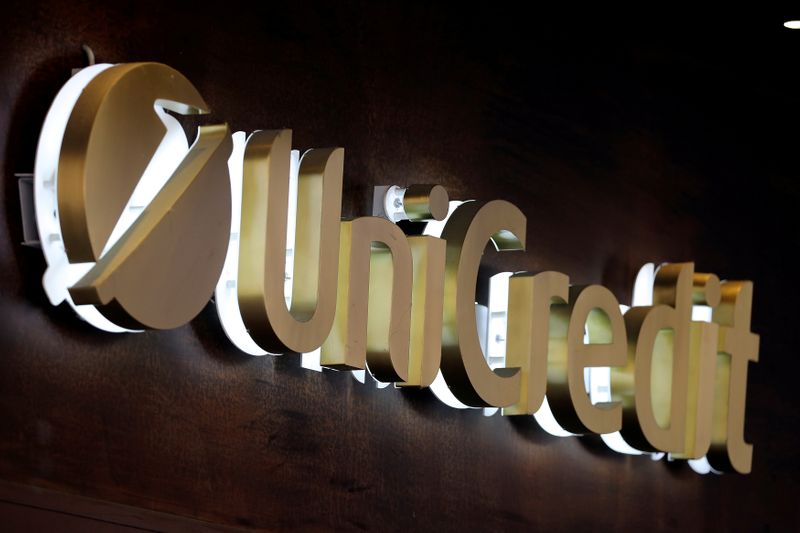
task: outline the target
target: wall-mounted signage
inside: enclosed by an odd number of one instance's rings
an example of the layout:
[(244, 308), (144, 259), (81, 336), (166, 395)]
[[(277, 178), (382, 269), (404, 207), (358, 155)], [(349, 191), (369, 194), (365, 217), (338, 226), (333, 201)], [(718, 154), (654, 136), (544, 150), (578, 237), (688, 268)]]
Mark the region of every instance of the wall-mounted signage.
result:
[[(559, 435), (601, 434), (610, 447), (626, 453), (665, 454), (690, 461), (697, 470), (750, 472), (752, 448), (743, 438), (748, 362), (758, 359), (758, 337), (749, 331), (753, 284), (748, 281), (721, 281), (715, 274), (696, 272), (693, 263), (664, 264), (639, 276), (633, 308), (623, 307), (603, 285), (575, 286), (562, 272), (517, 272), (499, 277), (508, 286), (501, 306), (490, 309), (488, 324), (497, 312), (504, 318), (503, 353), (493, 359), (476, 315), (475, 294), (478, 269), (487, 242), (502, 252), (525, 249), (526, 217), (509, 201), (451, 202), (440, 185), (394, 186), (383, 217), (369, 216), (341, 221), (344, 149), (293, 150), (289, 129), (231, 134), (227, 125), (202, 126), (190, 147), (178, 121), (166, 111), (184, 115), (207, 113), (209, 108), (193, 85), (176, 70), (156, 62), (91, 66), (74, 75), (56, 97), (44, 124), (37, 153), (34, 186), (38, 229), (48, 267), (42, 284), (54, 306), (66, 300), (86, 321), (101, 329), (117, 332), (180, 327), (196, 316), (214, 294), (223, 328), (236, 346), (250, 354), (310, 353), (323, 368), (367, 371), (375, 380), (403, 387), (431, 387), (444, 402), (459, 407), (500, 408), (504, 416), (533, 416), (549, 431)], [(407, 233), (391, 220), (394, 209), (418, 228)]]

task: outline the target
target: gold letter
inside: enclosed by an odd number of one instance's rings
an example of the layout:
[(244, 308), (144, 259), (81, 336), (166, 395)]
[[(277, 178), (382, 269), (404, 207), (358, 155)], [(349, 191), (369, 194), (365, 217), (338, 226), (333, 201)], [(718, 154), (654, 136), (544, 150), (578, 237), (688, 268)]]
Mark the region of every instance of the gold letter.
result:
[[(617, 299), (608, 289), (599, 285), (570, 287), (569, 303), (553, 306), (553, 319), (567, 325), (560, 328), (563, 336), (554, 338), (563, 345), (553, 350), (553, 357), (548, 365), (548, 402), (559, 425), (571, 433), (612, 433), (620, 429), (622, 422), (622, 408), (619, 402), (604, 403), (593, 405), (585, 388), (584, 369), (588, 367), (623, 366), (626, 362), (625, 327)], [(584, 336), (588, 327), (588, 343), (584, 343)]]
[(733, 470), (745, 474), (751, 472), (752, 460), (752, 445), (744, 442), (744, 426), (748, 365), (749, 361), (758, 362), (759, 337), (750, 331), (753, 283), (749, 281), (732, 281), (722, 283), (722, 302), (714, 311), (713, 319), (720, 327), (716, 374), (712, 443), (708, 458), (714, 468), (727, 471)]
[(109, 68), (92, 80), (76, 103), (66, 129), (59, 164), (58, 204), (67, 254), (73, 261), (97, 261), (90, 271), (69, 290), (75, 303), (96, 305), (100, 312), (118, 325), (130, 328), (174, 328), (190, 320), (206, 305), (222, 268), (230, 225), (230, 189), (226, 162), (232, 146), (227, 125), (201, 127), (196, 142), (156, 197), (135, 222), (104, 255), (100, 256), (122, 211), (166, 130), (154, 110), (154, 104), (181, 113), (204, 113), (207, 107), (189, 81), (172, 68), (154, 63), (136, 63)]
[(339, 282), (335, 320), (330, 335), (322, 346), (321, 365), (334, 368), (364, 369), (365, 360), (376, 380), (388, 382), (408, 380), (409, 352), (409, 340), (412, 298), (412, 257), (405, 235), (399, 227), (385, 219), (376, 217), (362, 217), (351, 221), (341, 222)]
[[(689, 459), (697, 459), (705, 456), (711, 443), (714, 378), (719, 329), (718, 324), (696, 321), (692, 321), (689, 355), (689, 367), (685, 447), (684, 452), (672, 454), (674, 458)], [(695, 273), (693, 277), (693, 304), (704, 305), (714, 308), (720, 303), (720, 283), (718, 277), (713, 274)]]
[(543, 272), (535, 275), (525, 272), (513, 274), (509, 280), (506, 362), (508, 367), (520, 367), (521, 391), (519, 402), (503, 409), (503, 415), (531, 415), (538, 411), (543, 401), (546, 390), (551, 339), (554, 335), (551, 328), (557, 327), (556, 321), (551, 319), (551, 304), (564, 304), (569, 300), (569, 277), (559, 272)]
[(693, 276), (694, 263), (663, 264), (657, 271), (654, 288), (654, 306), (631, 308), (625, 315), (628, 345), (628, 365), (623, 369), (612, 369), (612, 394), (622, 399), (624, 411), (621, 432), (625, 440), (638, 449), (643, 450), (683, 453), (685, 445), (687, 400)]
[(502, 368), (492, 371), (487, 364), (481, 349), (478, 336), (475, 313), (475, 294), (480, 260), (487, 242), (491, 239), (497, 250), (523, 250), (526, 231), (526, 219), (519, 209), (508, 202), (498, 200), (485, 203), (472, 201), (462, 204), (455, 210), (445, 226), (442, 236), (447, 242), (445, 276), (445, 296), (442, 335), (442, 373), (448, 385), (459, 400), (467, 405), (503, 407), (520, 402), (520, 381), (519, 368)]
[(305, 153), (301, 159), (298, 181), (298, 198), (294, 274), (291, 309), (287, 309), (284, 294), (291, 130), (254, 132), (248, 140), (245, 152), (238, 280), (238, 299), (243, 320), (255, 342), (270, 353), (309, 352), (321, 346), (330, 331), (335, 313), (339, 251), (339, 228), (344, 150), (340, 148), (312, 150)]
[(412, 253), (414, 273), (412, 291), (411, 334), (409, 359), (409, 372), (407, 381), (397, 385), (427, 387), (435, 380), (440, 367), (442, 340), (442, 322), (444, 287), (444, 279), (446, 244), (444, 240), (428, 236), (414, 236), (407, 239)]

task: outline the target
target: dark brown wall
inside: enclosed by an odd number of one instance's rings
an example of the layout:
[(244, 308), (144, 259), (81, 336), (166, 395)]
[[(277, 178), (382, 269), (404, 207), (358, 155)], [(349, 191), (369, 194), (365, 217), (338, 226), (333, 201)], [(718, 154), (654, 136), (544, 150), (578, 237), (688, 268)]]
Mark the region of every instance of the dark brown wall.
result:
[[(799, 88), (796, 66), (800, 36), (781, 27), (782, 18), (750, 13), (702, 21), (692, 14), (661, 22), (645, 12), (626, 20), (576, 13), (560, 18), (529, 18), (510, 5), (432, 7), (421, 4), (379, 6), (357, 2), (241, 8), (231, 2), (215, 6), (66, 2), (20, 2), (3, 8), (0, 20), (0, 154), (3, 184), (0, 196), (0, 477), (8, 482), (225, 524), (277, 529), (544, 529), (596, 526), (600, 530), (792, 530), (798, 526), (798, 364), (792, 311), (797, 292), (791, 253), (797, 250)], [(85, 64), (79, 45), (88, 43), (102, 62), (162, 61), (190, 78), (214, 109), (212, 119), (246, 130), (292, 127), (296, 147), (345, 146), (345, 214), (367, 214), (373, 184), (441, 182), (454, 198), (509, 199), (528, 216), (528, 252), (489, 258), (493, 269), (561, 270), (578, 282), (604, 282), (627, 300), (636, 269), (644, 262), (695, 260), (699, 269), (755, 282), (754, 331), (761, 334), (761, 362), (751, 367), (745, 434), (755, 446), (752, 475), (698, 476), (685, 466), (608, 453), (596, 438), (550, 438), (532, 423), (448, 409), (426, 391), (378, 390), (357, 384), (347, 373), (304, 371), (295, 356), (253, 358), (239, 353), (224, 337), (211, 305), (190, 324), (175, 330), (132, 335), (102, 334), (81, 323), (67, 309), (50, 307), (39, 284), (44, 266), (39, 250), (23, 248), (15, 172), (31, 171), (38, 132), (49, 104), (73, 68)]]

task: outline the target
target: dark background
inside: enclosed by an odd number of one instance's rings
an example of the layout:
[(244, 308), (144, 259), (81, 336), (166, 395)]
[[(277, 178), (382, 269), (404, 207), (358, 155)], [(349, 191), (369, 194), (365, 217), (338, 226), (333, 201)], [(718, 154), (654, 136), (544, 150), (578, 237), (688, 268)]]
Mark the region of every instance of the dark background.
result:
[[(0, 10), (0, 157), (3, 172), (0, 199), (0, 466), (0, 519), (21, 526), (78, 516), (138, 527), (197, 528), (199, 521), (273, 529), (565, 530), (585, 526), (608, 529), (788, 531), (798, 529), (798, 365), (793, 307), (798, 295), (793, 253), (797, 250), (800, 32), (781, 27), (793, 14), (776, 8), (701, 16), (695, 12), (588, 13), (576, 6), (560, 17), (500, 1), (482, 6), (366, 3), (201, 4), (62, 2), (7, 2)], [(211, 122), (227, 121), (236, 130), (293, 128), (295, 147), (345, 146), (345, 216), (368, 215), (373, 184), (442, 183), (453, 198), (508, 199), (528, 215), (528, 252), (488, 257), (489, 270), (563, 270), (576, 283), (603, 282), (627, 302), (636, 270), (645, 262), (695, 260), (698, 270), (756, 282), (752, 330), (761, 335), (760, 363), (750, 367), (745, 439), (754, 444), (752, 475), (698, 476), (684, 463), (658, 463), (608, 452), (597, 438), (550, 438), (530, 420), (511, 420), (447, 408), (426, 391), (379, 390), (358, 384), (346, 373), (304, 371), (295, 356), (253, 358), (240, 353), (225, 339), (211, 306), (182, 329), (134, 335), (101, 334), (46, 301), (40, 282), (44, 266), (40, 251), (23, 247), (15, 172), (31, 172), (38, 133), (49, 105), (73, 67), (85, 66), (80, 44), (91, 45), (99, 62), (159, 61), (187, 75), (212, 107)], [(151, 511), (181, 515), (174, 523)]]

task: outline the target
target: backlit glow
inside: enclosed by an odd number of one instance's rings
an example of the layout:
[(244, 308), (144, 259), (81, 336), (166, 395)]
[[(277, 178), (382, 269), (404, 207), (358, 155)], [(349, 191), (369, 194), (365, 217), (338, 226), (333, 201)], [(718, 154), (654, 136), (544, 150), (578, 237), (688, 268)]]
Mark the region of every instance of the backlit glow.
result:
[(267, 353), (256, 344), (248, 333), (239, 309), (237, 290), (237, 279), (239, 248), (239, 236), (241, 216), (243, 168), (243, 158), (246, 140), (246, 134), (240, 131), (233, 134), (233, 150), (228, 162), (232, 198), (231, 209), (231, 230), (229, 244), (221, 275), (216, 287), (214, 295), (218, 317), (225, 333), (229, 339), (237, 348), (250, 355), (259, 356)]
[[(215, 302), (218, 315), (224, 331), (233, 344), (242, 351), (251, 355), (259, 356), (268, 354), (250, 336), (243, 321), (239, 307), (237, 286), (239, 251), (239, 235), (241, 223), (243, 168), (246, 134), (240, 131), (233, 134), (233, 150), (228, 162), (232, 199), (230, 240), (223, 269), (215, 290)], [(293, 251), (295, 240), (297, 193), (297, 185), (300, 153), (292, 149), (290, 166), (289, 203), (287, 231), (287, 242), (284, 293), (287, 307), (291, 305), (291, 297), (293, 265)], [(322, 371), (319, 362), (319, 350), (303, 355), (302, 366), (308, 369)]]
[[(654, 263), (647, 263), (640, 268), (634, 283), (631, 305), (635, 307), (652, 305), (653, 301), (652, 294), (656, 269)], [(590, 369), (590, 381), (589, 392), (592, 403), (611, 402), (611, 375), (610, 368), (595, 367)], [(603, 442), (612, 450), (619, 453), (630, 455), (643, 455), (647, 453), (637, 449), (627, 443), (619, 432), (600, 435)], [(649, 455), (655, 460), (659, 460), (665, 455), (661, 453), (654, 453)], [(624, 314), (630, 307), (620, 304), (620, 311)]]
[[(99, 329), (111, 332), (131, 332), (109, 321), (100, 311), (104, 307), (89, 305), (75, 305), (68, 290), (96, 266), (94, 262), (71, 264), (67, 256), (59, 216), (58, 193), (58, 171), (64, 137), (72, 115), (81, 96), (97, 76), (114, 65), (100, 64), (77, 71), (57, 95), (45, 119), (36, 153), (34, 180), (34, 203), (39, 239), (47, 265), (43, 278), (44, 291), (53, 306), (66, 301), (81, 318)], [(223, 330), (234, 345), (247, 354), (261, 356), (269, 353), (261, 348), (250, 335), (241, 313), (238, 290), (239, 256), (249, 250), (240, 250), (240, 234), (242, 222), (243, 173), (247, 147), (247, 133), (239, 131), (232, 135), (232, 151), (227, 163), (227, 172), (231, 190), (231, 226), (224, 263), (214, 291), (214, 301)], [(164, 110), (165, 101), (157, 100), (153, 103), (153, 111), (165, 127), (165, 133), (128, 200), (99, 255), (102, 259), (117, 243), (124, 242), (136, 225), (142, 223), (140, 217), (159, 194), (189, 153), (190, 147), (180, 122)], [(488, 367), (494, 371), (506, 366), (508, 326), (509, 282), (513, 273), (505, 272), (493, 276), (489, 281), (488, 305), (474, 304), (474, 313), (479, 347)], [(696, 331), (700, 331), (700, 337), (694, 337), (689, 353), (692, 358), (689, 363), (694, 390), (687, 400), (696, 410), (697, 433), (695, 437), (698, 443), (704, 419), (711, 416), (711, 389), (706, 386), (709, 371), (713, 368), (714, 346), (707, 344), (706, 331), (716, 332), (720, 327), (704, 325), (698, 329), (696, 322), (712, 323), (715, 311), (710, 306), (692, 305), (691, 316)], [(287, 310), (291, 308), (294, 271), (294, 250), (297, 246), (296, 239), (299, 167), (301, 159), (299, 150), (291, 150), (290, 155), (288, 180), (288, 205), (283, 287), (283, 296)], [(630, 391), (612, 390), (612, 377), (617, 369), (606, 367), (585, 367), (582, 376), (585, 387), (585, 393), (593, 405), (611, 403)], [(397, 222), (408, 218), (403, 201), (406, 189), (394, 185), (377, 187), (373, 191), (376, 201), (373, 212)], [(649, 317), (654, 300), (654, 283), (660, 267), (650, 262), (640, 269), (634, 283), (631, 305)], [(452, 391), (446, 382), (440, 368), (430, 388), (437, 398), (450, 407), (460, 409), (481, 409), (465, 405), (459, 400), (454, 391), (463, 398), (469, 389), (463, 383), (453, 383)], [(552, 435), (560, 437), (575, 436), (560, 425), (550, 407), (546, 391), (539, 393), (543, 401), (537, 412), (531, 415), (542, 429)], [(600, 435), (606, 445), (616, 452), (633, 455), (642, 455), (653, 460), (674, 460), (671, 454), (646, 452), (630, 446), (619, 432)], [(447, 216), (441, 221), (430, 221), (422, 234), (439, 238), (449, 218), (463, 202), (450, 201)], [(367, 364), (364, 370), (351, 371), (351, 378), (363, 384), (381, 389), (388, 387), (392, 383), (377, 381)], [(654, 359), (652, 337), (645, 337), (650, 346), (628, 336), (627, 347), (629, 357), (635, 340), (635, 356)], [(319, 372), (323, 371), (320, 360), (320, 348), (301, 355), (301, 367)], [(688, 461), (689, 466), (698, 474), (720, 473), (712, 468), (706, 456)], [(750, 305), (752, 286), (751, 282), (738, 282), (731, 286), (741, 293), (748, 309)], [(438, 298), (453, 298), (452, 287), (446, 284), (445, 292), (437, 285), (422, 287)], [(747, 333), (754, 355), (749, 356), (751, 360), (757, 360), (758, 336)], [(531, 352), (520, 356), (546, 358), (534, 363), (551, 364), (548, 354), (541, 354), (527, 348)], [(730, 397), (734, 398), (734, 377), (729, 377), (720, 383), (730, 388)], [(493, 416), (500, 412), (500, 407), (481, 408), (483, 416)], [(741, 460), (747, 464), (736, 468), (740, 472), (750, 472), (750, 453)], [(491, 405), (509, 405), (513, 400), (513, 395), (500, 400), (487, 402)], [(677, 360), (678, 352), (683, 356), (686, 347), (672, 345), (672, 358)], [(581, 396), (572, 400), (586, 400), (578, 385), (579, 390), (569, 389), (570, 396)], [(538, 321), (544, 318), (535, 309), (533, 329), (542, 328)], [(697, 442), (681, 453), (698, 455)], [(800, 29), (800, 20), (785, 22), (787, 28)], [(682, 276), (685, 268), (693, 272), (693, 263), (677, 265)], [(576, 361), (573, 353), (567, 353), (567, 365), (573, 368)], [(666, 325), (675, 332), (679, 325), (675, 321), (655, 325)], [(534, 332), (548, 340), (546, 321), (543, 330)], [(452, 333), (448, 325), (442, 333), (446, 342)], [(432, 259), (425, 259), (424, 268), (437, 265)], [(684, 285), (676, 285), (674, 294), (683, 294)], [(584, 328), (583, 343), (590, 343), (588, 330)], [(624, 315), (632, 308), (620, 304), (620, 312)], [(728, 414), (728, 425), (734, 428), (730, 412), (739, 415), (731, 410)], [(737, 325), (727, 329), (738, 335), (738, 318)], [(142, 276), (150, 275), (148, 269), (136, 273)], [(303, 343), (306, 350), (319, 344)], [(668, 379), (672, 378), (674, 370), (668, 371)], [(662, 396), (661, 390), (649, 394)], [(475, 343), (474, 335), (470, 335), (469, 342)], [(459, 279), (458, 291), (464, 290)], [(724, 347), (720, 349), (733, 352), (732, 348)], [(576, 324), (580, 334), (582, 322)], [(471, 312), (472, 305), (467, 305), (466, 311)], [(314, 193), (312, 199), (316, 200), (319, 193)], [(403, 332), (391, 331), (392, 336)], [(554, 379), (546, 374), (541, 378)], [(666, 381), (665, 386), (670, 387), (671, 381)], [(550, 397), (555, 398), (551, 386)], [(406, 242), (401, 233), (400, 242)], [(425, 345), (426, 358), (429, 347)], [(448, 252), (453, 260), (452, 249)], [(667, 306), (672, 312), (678, 310)], [(220, 177), (225, 177), (224, 168)], [(430, 333), (427, 326), (424, 334)], [(628, 365), (637, 362), (628, 360)], [(124, 131), (120, 135), (132, 134)], [(677, 303), (673, 306), (682, 310)], [(720, 281), (714, 277), (714, 284)], [(672, 394), (678, 387), (673, 386)], [(651, 404), (651, 414), (655, 414)], [(729, 446), (729, 452), (735, 448)]]
[(93, 305), (75, 305), (67, 290), (90, 270), (94, 263), (72, 264), (68, 261), (63, 241), (58, 211), (57, 190), (57, 175), (61, 146), (68, 120), (76, 103), (84, 88), (101, 72), (113, 66), (112, 64), (97, 64), (78, 71), (59, 92), (49, 110), (43, 125), (37, 149), (35, 161), (34, 184), (35, 212), (42, 252), (48, 265), (43, 277), (43, 287), (51, 305), (57, 305), (66, 301), (81, 318), (95, 327), (108, 332), (122, 332), (131, 331), (120, 327), (108, 320)]
[(792, 20), (784, 23), (784, 27), (791, 29), (800, 29), (800, 20)]

